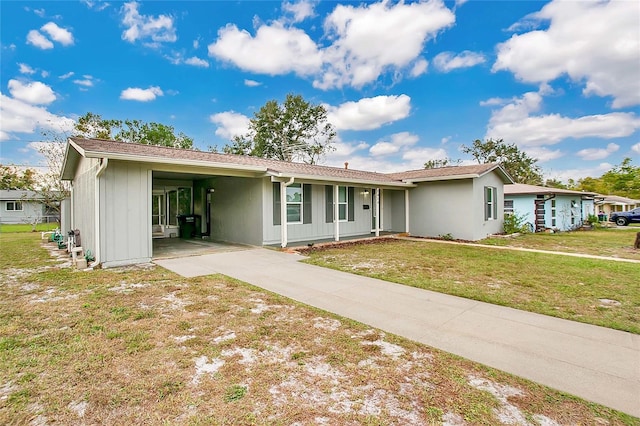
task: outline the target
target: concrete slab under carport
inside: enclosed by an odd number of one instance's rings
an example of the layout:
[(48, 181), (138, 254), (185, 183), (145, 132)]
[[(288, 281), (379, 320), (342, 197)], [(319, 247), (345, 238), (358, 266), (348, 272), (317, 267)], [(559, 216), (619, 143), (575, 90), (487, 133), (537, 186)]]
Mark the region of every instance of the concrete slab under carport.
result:
[(167, 259), (179, 257), (184, 257), (243, 250), (255, 247), (224, 242), (212, 241), (207, 239), (197, 238), (188, 239), (176, 238), (158, 238), (153, 240), (153, 260)]
[(268, 249), (255, 249), (155, 261), (161, 266), (187, 277), (221, 273), (298, 301), (461, 356), (619, 410), (640, 417), (640, 336), (624, 332), (489, 304), (301, 263), (302, 256)]

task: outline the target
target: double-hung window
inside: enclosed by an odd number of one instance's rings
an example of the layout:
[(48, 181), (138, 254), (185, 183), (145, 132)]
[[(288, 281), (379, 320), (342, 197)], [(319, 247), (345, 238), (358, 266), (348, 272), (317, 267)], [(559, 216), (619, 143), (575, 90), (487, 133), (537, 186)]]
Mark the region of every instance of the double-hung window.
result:
[(23, 209), (22, 202), (20, 201), (7, 201), (6, 206), (6, 210), (9, 211), (22, 211)]
[(506, 215), (510, 215), (514, 213), (514, 200), (505, 200), (504, 203), (504, 214)]
[(339, 186), (338, 191), (338, 215), (339, 221), (347, 221), (348, 215), (348, 192), (347, 187), (343, 186)]
[(497, 188), (493, 187), (485, 187), (485, 220), (497, 220)]
[(298, 183), (294, 183), (286, 187), (287, 216), (287, 223), (302, 223), (303, 213), (303, 194), (302, 185)]

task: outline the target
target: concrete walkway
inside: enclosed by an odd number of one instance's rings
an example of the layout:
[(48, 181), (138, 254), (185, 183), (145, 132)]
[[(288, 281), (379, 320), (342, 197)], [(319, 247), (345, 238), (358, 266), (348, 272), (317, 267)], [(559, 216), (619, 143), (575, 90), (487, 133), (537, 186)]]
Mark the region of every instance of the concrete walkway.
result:
[(612, 408), (640, 417), (640, 336), (623, 332), (498, 306), (300, 263), (303, 256), (258, 248), (249, 250), (163, 260), (157, 260), (157, 264), (186, 277), (220, 273), (252, 284), (298, 301), (499, 369)]

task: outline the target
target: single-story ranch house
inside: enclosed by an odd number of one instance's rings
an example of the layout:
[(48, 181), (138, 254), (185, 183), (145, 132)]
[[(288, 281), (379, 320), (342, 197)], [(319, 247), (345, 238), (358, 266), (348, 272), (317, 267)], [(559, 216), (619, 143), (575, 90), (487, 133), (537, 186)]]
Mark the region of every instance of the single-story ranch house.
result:
[(602, 216), (605, 221), (612, 213), (617, 212), (630, 211), (637, 207), (640, 207), (640, 200), (636, 200), (624, 197), (612, 195), (598, 195), (595, 199), (595, 203), (598, 210), (598, 215)]
[(456, 239), (477, 240), (503, 231), (503, 184), (513, 182), (500, 165), (490, 164), (427, 169), (388, 174), (257, 158), (95, 139), (69, 138), (66, 150), (61, 179), (71, 181), (70, 219), (72, 228), (81, 230), (84, 250), (92, 250), (97, 263), (107, 267), (146, 262), (153, 258), (153, 238), (186, 237), (207, 237), (213, 240), (260, 246), (275, 245), (286, 247), (289, 243), (314, 241), (366, 235), (378, 235), (382, 232), (405, 232), (415, 236), (450, 235)]
[(504, 188), (504, 214), (515, 214), (523, 218), (525, 222), (533, 225), (535, 232), (540, 232), (548, 229), (566, 231), (578, 228), (588, 219), (589, 215), (594, 215), (594, 197), (598, 194), (592, 193), (523, 184), (507, 184)]
[(46, 206), (44, 195), (35, 191), (23, 190), (0, 190), (0, 223), (5, 224), (37, 223), (50, 222), (55, 222), (59, 220), (59, 214)]

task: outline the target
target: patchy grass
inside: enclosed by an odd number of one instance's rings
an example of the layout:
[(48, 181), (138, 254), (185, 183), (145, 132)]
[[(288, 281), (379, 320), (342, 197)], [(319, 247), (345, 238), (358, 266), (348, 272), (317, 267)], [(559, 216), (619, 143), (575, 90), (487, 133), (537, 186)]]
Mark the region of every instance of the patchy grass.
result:
[(550, 234), (546, 233), (525, 234), (515, 237), (504, 238), (500, 237), (492, 237), (479, 242), (483, 244), (518, 247), (575, 253), (580, 253), (640, 260), (640, 250), (633, 249), (636, 233), (640, 228), (627, 226), (615, 228), (605, 228), (586, 231), (562, 232)]
[(319, 265), (430, 290), (548, 315), (569, 319), (640, 334), (640, 295), (639, 264), (543, 254), (423, 241), (387, 240), (377, 244), (350, 244), (346, 247), (311, 250), (308, 262)]
[(36, 229), (34, 232), (32, 224), (0, 224), (0, 232), (5, 233), (40, 232), (51, 231), (59, 227), (59, 223), (55, 223), (40, 223), (36, 225)]
[(20, 267), (3, 260), (0, 271), (0, 424), (215, 424), (238, 425), (263, 424), (403, 424), (408, 425), (443, 424), (637, 424), (640, 420), (469, 361), (294, 302), (222, 276), (184, 279), (154, 265), (109, 270), (79, 271), (55, 267), (44, 261), (47, 254), (37, 238), (23, 239), (18, 234), (0, 235), (3, 251), (26, 250), (35, 256)]

